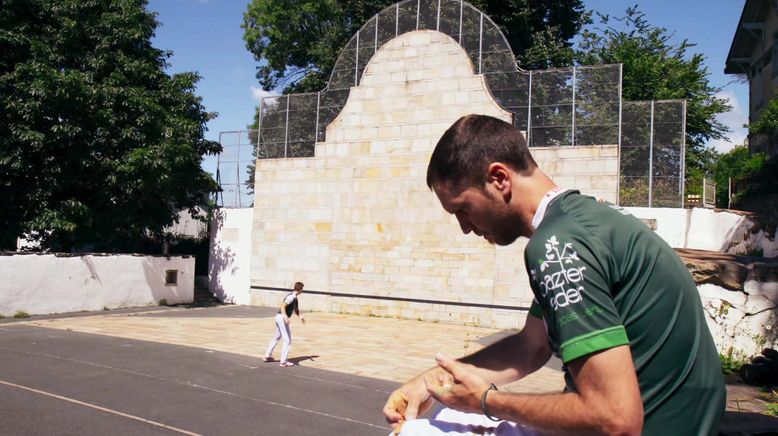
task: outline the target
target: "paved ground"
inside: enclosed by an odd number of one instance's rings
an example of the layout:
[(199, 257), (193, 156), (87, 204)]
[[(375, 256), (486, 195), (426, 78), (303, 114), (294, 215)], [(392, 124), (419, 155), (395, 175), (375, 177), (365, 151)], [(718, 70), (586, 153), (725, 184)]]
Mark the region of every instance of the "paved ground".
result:
[[(422, 322), (321, 313), (306, 313), (307, 325), (294, 318), (292, 360), (300, 365), (292, 368), (279, 368), (277, 363), (265, 363), (259, 360), (273, 332), (274, 309), (238, 306), (221, 306), (203, 309), (159, 308), (137, 311), (112, 311), (20, 321), (5, 318), (0, 322), (0, 433), (12, 435), (51, 434), (158, 434), (170, 433), (217, 434), (364, 435), (389, 433), (380, 411), (388, 394), (401, 383), (431, 365), (436, 351), (455, 356), (472, 351), (502, 335), (496, 330)], [(563, 384), (559, 370), (547, 368), (515, 389), (531, 391), (558, 390)]]
[[(290, 360), (308, 368), (315, 368), (397, 382), (404, 382), (424, 369), (433, 365), (436, 351), (455, 357), (472, 352), (497, 338), (501, 332), (493, 329), (416, 321), (313, 312), (305, 314), (307, 324), (300, 323), (298, 317), (293, 317), (292, 329), (293, 347)], [(108, 313), (96, 315), (32, 321), (28, 324), (47, 328), (201, 348), (253, 357), (258, 363), (275, 331), (274, 318), (277, 309), (243, 306), (221, 306), (205, 309), (172, 308), (168, 310), (117, 314)], [(545, 368), (515, 388), (534, 392), (558, 390), (565, 386), (559, 370)], [(275, 352), (276, 359), (280, 356), (280, 343)]]
[[(431, 365), (437, 351), (453, 356), (469, 353), (507, 334), (493, 329), (403, 320), (324, 313), (306, 313), (307, 325), (294, 318), (291, 360), (299, 364), (292, 368), (279, 368), (277, 363), (265, 363), (259, 360), (274, 331), (273, 319), (276, 309), (239, 306), (219, 306), (208, 308), (156, 308), (78, 314), (25, 320), (1, 319), (0, 329), (0, 434), (156, 434), (171, 433), (198, 434), (382, 435), (388, 432), (380, 411), (387, 395), (399, 384)], [(508, 388), (515, 391), (540, 392), (560, 390), (564, 384), (558, 363), (551, 363), (532, 376)], [(753, 392), (741, 386), (730, 386), (728, 409), (742, 412), (734, 428), (741, 428), (744, 421), (754, 421), (751, 413), (761, 406), (753, 402)]]

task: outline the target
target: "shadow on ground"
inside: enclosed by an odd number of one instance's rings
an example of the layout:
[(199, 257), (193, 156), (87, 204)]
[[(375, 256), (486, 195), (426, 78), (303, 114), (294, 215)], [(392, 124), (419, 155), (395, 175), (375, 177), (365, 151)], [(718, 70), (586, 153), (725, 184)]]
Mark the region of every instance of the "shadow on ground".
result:
[(724, 414), (719, 430), (719, 436), (751, 436), (778, 435), (778, 418), (768, 416), (750, 412), (739, 412), (729, 411)]

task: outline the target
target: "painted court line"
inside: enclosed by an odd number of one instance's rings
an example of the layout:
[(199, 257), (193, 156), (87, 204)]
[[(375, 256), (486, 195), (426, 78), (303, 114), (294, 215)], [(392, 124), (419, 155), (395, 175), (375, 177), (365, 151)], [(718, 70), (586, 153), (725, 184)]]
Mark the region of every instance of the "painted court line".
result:
[(0, 379), (0, 384), (19, 389), (54, 398), (79, 405), (95, 409), (104, 412), (156, 426), (182, 434), (193, 436), (201, 436), (200, 434), (187, 431), (182, 429), (157, 422), (136, 416), (88, 403), (78, 400), (43, 391), (29, 387), (16, 384), (1, 380)]
[[(43, 353), (36, 353), (12, 348), (0, 347), (0, 350), (16, 352), (23, 354), (67, 361), (111, 370), (148, 378), (212, 392), (274, 406), (281, 407), (302, 412), (367, 426), (375, 428), (386, 429), (385, 427), (362, 421), (296, 406), (289, 404), (281, 403), (218, 389), (200, 385), (189, 382), (181, 382), (145, 373), (114, 367), (108, 365), (60, 356)], [(334, 382), (341, 385), (352, 386), (347, 384)], [(194, 433), (185, 433), (188, 434), (196, 434)], [(0, 383), (4, 383), (1, 379)]]

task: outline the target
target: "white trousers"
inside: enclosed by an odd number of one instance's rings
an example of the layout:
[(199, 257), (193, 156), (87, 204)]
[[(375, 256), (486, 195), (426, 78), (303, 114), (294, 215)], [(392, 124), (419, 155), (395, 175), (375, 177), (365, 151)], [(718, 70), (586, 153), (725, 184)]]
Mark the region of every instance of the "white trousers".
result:
[(265, 356), (270, 357), (272, 354), (274, 349), (282, 337), (284, 340), (280, 362), (286, 362), (287, 360), (289, 351), (291, 347), (291, 332), (289, 324), (284, 322), (284, 316), (281, 314), (276, 314), (275, 320), (276, 332), (275, 336), (271, 341), (266, 351)]
[(419, 419), (408, 421), (402, 426), (400, 436), (447, 436), (482, 435), (505, 436), (535, 436), (539, 435), (533, 429), (508, 421), (492, 421), (482, 414), (463, 412), (443, 407), (436, 412), (431, 419)]

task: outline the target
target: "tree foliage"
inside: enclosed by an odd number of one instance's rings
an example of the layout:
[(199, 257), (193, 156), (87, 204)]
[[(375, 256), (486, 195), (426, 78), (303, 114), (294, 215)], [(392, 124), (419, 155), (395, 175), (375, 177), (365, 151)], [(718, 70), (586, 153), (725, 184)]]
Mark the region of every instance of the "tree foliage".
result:
[(752, 135), (760, 135), (758, 134), (773, 135), (778, 129), (778, 97), (773, 97), (768, 104), (763, 110), (761, 115), (758, 120), (748, 125), (749, 133)]
[(750, 176), (752, 176), (761, 172), (767, 160), (765, 154), (761, 153), (750, 153), (747, 146), (742, 145), (735, 147), (727, 153), (720, 154), (715, 165), (714, 178), (717, 187), (716, 206), (723, 208), (729, 207), (728, 200), (728, 190), (730, 179), (741, 183)]
[[(252, 0), (245, 13), (243, 27), (246, 46), (260, 64), (257, 70), (257, 77), (263, 89), (270, 90), (281, 88), (284, 93), (318, 91), (325, 87), (338, 56), (354, 33), (374, 15), (396, 2), (392, 0), (302, 0), (291, 2), (284, 0)], [(472, 0), (471, 4), (483, 11), (499, 25), (512, 48), (521, 67), (529, 69), (571, 65), (573, 60), (572, 39), (589, 20), (581, 0)]]
[(220, 151), (218, 143), (204, 140), (205, 122), (215, 115), (206, 112), (194, 92), (199, 75), (189, 72), (170, 76), (164, 72), (171, 53), (154, 48), (150, 41), (158, 24), (154, 15), (146, 10), (146, 0), (4, 0), (0, 12), (0, 188), (0, 249), (15, 249), (16, 237), (25, 234), (39, 240), (43, 249), (68, 250), (89, 249), (110, 251), (134, 249), (149, 235), (160, 235), (182, 209), (193, 209), (206, 203), (219, 186), (201, 167), (202, 156)]
[[(715, 118), (717, 114), (725, 112), (731, 109), (726, 100), (716, 97), (716, 93), (721, 90), (708, 82), (709, 73), (702, 54), (689, 52), (695, 45), (686, 39), (675, 45), (671, 41), (673, 35), (663, 28), (651, 25), (636, 7), (626, 9), (625, 17), (612, 19), (608, 16), (599, 14), (599, 26), (585, 29), (582, 33), (576, 56), (578, 63), (585, 65), (623, 63), (622, 81), (623, 87), (622, 95), (624, 100), (651, 100), (686, 99), (686, 148), (687, 179), (713, 170), (712, 151), (705, 145), (709, 140), (724, 139), (729, 129)], [(613, 21), (624, 26), (619, 30), (612, 25)]]

